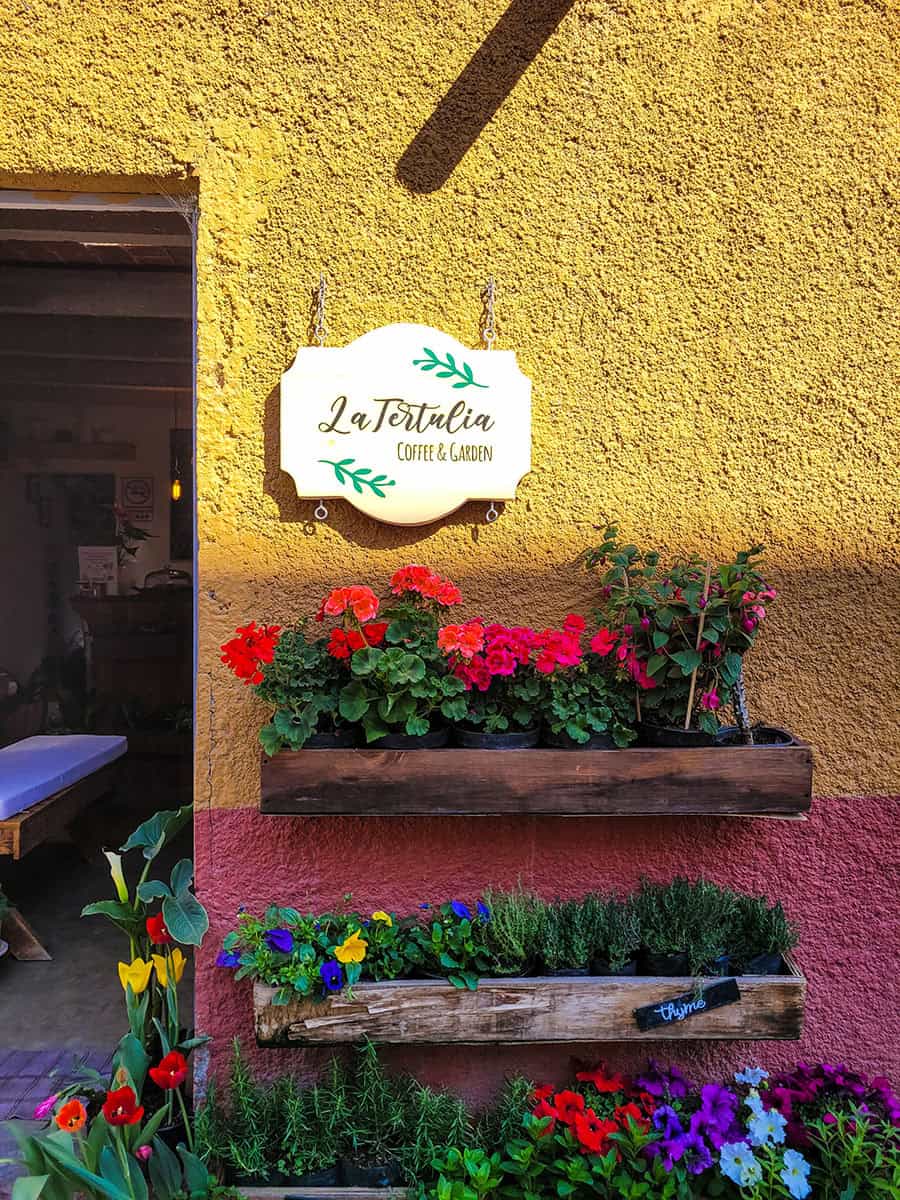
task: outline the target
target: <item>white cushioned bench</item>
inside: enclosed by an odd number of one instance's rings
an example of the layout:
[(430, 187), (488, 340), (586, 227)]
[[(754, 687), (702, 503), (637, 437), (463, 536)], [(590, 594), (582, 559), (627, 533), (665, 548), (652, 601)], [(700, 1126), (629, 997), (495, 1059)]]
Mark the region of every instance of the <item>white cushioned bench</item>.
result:
[(20, 858), (37, 844), (64, 830), (65, 826), (86, 804), (112, 787), (111, 765), (127, 752), (127, 738), (115, 735), (61, 734), (29, 737), (0, 750), (0, 853)]

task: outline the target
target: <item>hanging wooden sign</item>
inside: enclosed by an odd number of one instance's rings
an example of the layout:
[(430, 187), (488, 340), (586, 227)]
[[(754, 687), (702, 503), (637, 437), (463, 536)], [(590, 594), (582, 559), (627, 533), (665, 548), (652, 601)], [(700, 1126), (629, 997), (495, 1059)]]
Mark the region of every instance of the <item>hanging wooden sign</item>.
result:
[(397, 323), (370, 331), (345, 347), (302, 347), (281, 382), (281, 467), (293, 477), (300, 498), (343, 497), (362, 512), (386, 523), (411, 526), (430, 523), (452, 512), (468, 500), (512, 500), (520, 480), (530, 469), (531, 437), (531, 381), (520, 371), (513, 351), (468, 349), (450, 336), (423, 325)]

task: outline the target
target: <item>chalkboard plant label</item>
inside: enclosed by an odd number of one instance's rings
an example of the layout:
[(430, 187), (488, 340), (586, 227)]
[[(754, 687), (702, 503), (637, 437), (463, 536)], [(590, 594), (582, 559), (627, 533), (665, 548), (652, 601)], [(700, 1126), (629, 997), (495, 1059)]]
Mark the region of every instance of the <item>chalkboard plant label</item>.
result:
[(299, 497), (314, 499), (338, 496), (377, 520), (399, 525), (422, 525), (447, 515), (468, 500), (505, 500), (514, 498), (519, 481), (530, 469), (531, 437), (531, 382), (518, 368), (514, 351), (471, 350), (438, 330), (414, 324), (394, 324), (367, 332), (346, 347), (303, 347), (281, 381), (281, 467), (294, 478)]
[(666, 1025), (682, 1022), (694, 1015), (740, 1002), (740, 991), (735, 980), (731, 978), (704, 988), (699, 988), (681, 995), (635, 1009), (634, 1016), (639, 1029), (643, 1032)]

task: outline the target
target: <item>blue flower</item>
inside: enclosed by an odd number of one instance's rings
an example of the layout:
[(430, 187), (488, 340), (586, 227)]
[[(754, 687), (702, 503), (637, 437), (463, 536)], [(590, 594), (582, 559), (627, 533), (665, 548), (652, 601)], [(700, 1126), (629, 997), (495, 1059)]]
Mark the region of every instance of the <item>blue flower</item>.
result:
[(762, 1115), (765, 1111), (762, 1099), (759, 1092), (753, 1088), (748, 1095), (745, 1102), (747, 1106), (754, 1115)]
[(341, 968), (337, 961), (332, 960), (324, 963), (320, 966), (320, 974), (326, 991), (333, 992), (341, 990), (343, 983), (343, 978)]
[(721, 1147), (719, 1164), (722, 1174), (742, 1187), (750, 1186), (760, 1181), (762, 1176), (761, 1167), (749, 1147), (742, 1143), (729, 1143)]
[(774, 1109), (753, 1114), (747, 1124), (751, 1144), (755, 1146), (784, 1143), (785, 1137), (786, 1120), (778, 1110)]
[(430, 908), (430, 904), (426, 902), (424, 902), (419, 904), (419, 908), (422, 910), (427, 910)]
[(280, 928), (267, 931), (264, 936), (264, 940), (269, 949), (278, 952), (286, 954), (290, 954), (293, 949), (293, 936), (289, 930)]
[(476, 906), (478, 915), (483, 923), (488, 923), (491, 918), (491, 913), (489, 907), (481, 901), (478, 901)]
[(788, 1191), (795, 1200), (804, 1200), (811, 1192), (811, 1188), (808, 1182), (810, 1167), (802, 1155), (795, 1150), (788, 1150), (784, 1152), (783, 1167), (780, 1176)]
[(459, 901), (453, 900), (450, 905), (452, 911), (460, 920), (471, 920), (472, 916), (471, 912), (465, 904)]
[(756, 1067), (747, 1067), (742, 1071), (735, 1073), (734, 1078), (735, 1082), (749, 1085), (757, 1088), (762, 1081), (769, 1078), (769, 1074), (766, 1070)]
[(233, 969), (239, 967), (241, 963), (240, 957), (237, 953), (221, 950), (217, 956), (214, 964), (218, 967)]

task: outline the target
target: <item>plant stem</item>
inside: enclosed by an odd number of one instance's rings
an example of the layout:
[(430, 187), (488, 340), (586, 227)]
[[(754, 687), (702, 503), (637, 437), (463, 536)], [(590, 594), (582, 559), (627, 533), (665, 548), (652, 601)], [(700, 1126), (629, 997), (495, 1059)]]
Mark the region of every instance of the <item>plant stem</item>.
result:
[(133, 1199), (135, 1195), (132, 1185), (128, 1159), (121, 1129), (117, 1129), (115, 1136), (116, 1147), (123, 1174), (130, 1195)]
[(185, 1126), (185, 1130), (188, 1142), (188, 1148), (192, 1153), (194, 1150), (194, 1137), (183, 1096), (180, 1087), (174, 1089), (181, 1111)]
[[(700, 614), (695, 645), (695, 650), (699, 653), (705, 619), (710, 583), (712, 563), (707, 561), (703, 595), (704, 607)], [(687, 707), (684, 724), (684, 729), (689, 730), (695, 691), (698, 668), (696, 666), (692, 672)]]

